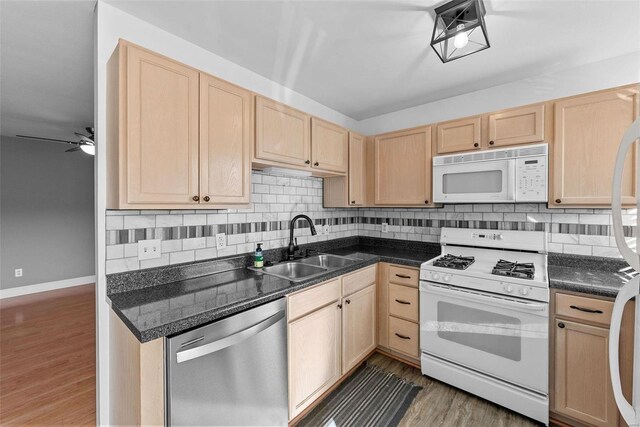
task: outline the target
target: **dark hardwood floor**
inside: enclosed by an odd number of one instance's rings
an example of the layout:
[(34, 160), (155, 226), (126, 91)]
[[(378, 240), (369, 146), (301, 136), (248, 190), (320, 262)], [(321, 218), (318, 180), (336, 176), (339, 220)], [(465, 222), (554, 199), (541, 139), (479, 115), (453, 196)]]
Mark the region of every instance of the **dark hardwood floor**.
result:
[(95, 425), (96, 376), (95, 351), (95, 306), (94, 285), (90, 284), (71, 288), (0, 300), (0, 425)]
[(422, 375), (420, 370), (376, 352), (367, 362), (423, 387), (412, 403), (400, 423), (398, 427), (412, 427), (416, 426), (443, 427), (530, 427), (542, 425), (530, 419), (461, 390)]

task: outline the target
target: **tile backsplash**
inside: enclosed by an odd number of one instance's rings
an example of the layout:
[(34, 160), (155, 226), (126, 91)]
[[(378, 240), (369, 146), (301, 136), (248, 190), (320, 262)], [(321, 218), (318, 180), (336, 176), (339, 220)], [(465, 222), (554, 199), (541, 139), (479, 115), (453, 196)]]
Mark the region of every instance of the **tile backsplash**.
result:
[[(590, 209), (548, 209), (545, 204), (484, 204), (446, 205), (440, 209), (322, 208), (322, 179), (313, 177), (289, 177), (254, 171), (252, 175), (253, 189), (251, 208), (232, 210), (179, 210), (107, 211), (106, 224), (106, 266), (107, 274), (252, 252), (259, 241), (265, 249), (287, 246), (289, 238), (289, 220), (298, 213), (308, 214), (315, 222), (318, 236), (311, 236), (301, 220), (294, 234), (300, 244), (357, 235), (419, 241), (438, 242), (441, 227), (536, 230), (549, 232), (549, 251), (553, 252), (610, 257), (620, 257), (613, 236), (610, 210)], [(137, 257), (137, 241), (147, 239), (162, 239), (162, 257), (157, 259), (140, 261)], [(227, 247), (217, 251), (215, 241), (216, 233), (226, 233)], [(630, 209), (623, 214), (624, 224), (635, 223), (636, 211)], [(627, 226), (624, 230), (630, 245), (635, 245), (636, 238), (631, 227)], [(389, 223), (388, 233), (382, 233), (382, 222)], [(322, 233), (324, 225), (329, 226), (329, 234)]]

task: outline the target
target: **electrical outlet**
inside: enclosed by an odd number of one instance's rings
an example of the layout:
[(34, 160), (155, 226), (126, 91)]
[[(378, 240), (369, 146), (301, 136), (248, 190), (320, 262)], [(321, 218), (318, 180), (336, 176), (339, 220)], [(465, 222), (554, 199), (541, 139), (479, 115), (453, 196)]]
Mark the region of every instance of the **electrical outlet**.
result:
[(382, 222), (382, 233), (388, 233), (389, 229), (388, 231), (388, 223), (384, 222), (383, 224)]
[(227, 246), (226, 235), (225, 233), (219, 233), (215, 235), (216, 239), (216, 248), (218, 249), (222, 249), (226, 247)]
[(22, 277), (23, 275), (23, 269), (21, 268), (17, 269), (15, 269), (15, 277)]
[(153, 239), (151, 240), (142, 240), (138, 241), (138, 260), (146, 260), (160, 258), (161, 256), (161, 239)]
[(326, 234), (330, 234), (330, 226), (328, 225), (324, 225), (323, 228), (323, 234), (328, 235)]

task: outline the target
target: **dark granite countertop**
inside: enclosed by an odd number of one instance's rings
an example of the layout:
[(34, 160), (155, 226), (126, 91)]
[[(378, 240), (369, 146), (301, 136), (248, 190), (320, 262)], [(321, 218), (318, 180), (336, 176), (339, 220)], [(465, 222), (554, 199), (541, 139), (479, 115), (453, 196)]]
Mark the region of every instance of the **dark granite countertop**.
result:
[(570, 255), (550, 254), (549, 259), (548, 274), (551, 288), (584, 293), (588, 294), (615, 298), (619, 290), (633, 277), (638, 274), (625, 261), (616, 259)]
[[(285, 296), (290, 293), (379, 262), (386, 262), (417, 267), (422, 263), (438, 255), (441, 251), (438, 245), (409, 242), (403, 245), (377, 242), (366, 239), (357, 239), (350, 246), (326, 247), (321, 252), (351, 257), (360, 260), (348, 266), (331, 271), (307, 281), (294, 282), (236, 266), (242, 262), (234, 259), (235, 264), (223, 259), (227, 266), (236, 265), (234, 269), (166, 283), (156, 283), (151, 286), (144, 284), (135, 289), (135, 280), (146, 280), (150, 277), (156, 278), (161, 273), (139, 272), (128, 276), (122, 274), (114, 278), (112, 285), (117, 292), (109, 292), (112, 309), (142, 343), (162, 337), (176, 334)], [(188, 264), (184, 268), (194, 269), (195, 264)]]

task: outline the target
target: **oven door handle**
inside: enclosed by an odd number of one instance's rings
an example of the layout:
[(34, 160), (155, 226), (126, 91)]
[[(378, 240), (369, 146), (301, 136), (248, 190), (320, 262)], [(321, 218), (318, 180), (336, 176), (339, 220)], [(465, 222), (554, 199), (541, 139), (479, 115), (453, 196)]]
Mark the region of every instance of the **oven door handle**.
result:
[(462, 299), (473, 302), (478, 302), (478, 297), (482, 301), (496, 306), (508, 308), (510, 309), (532, 311), (546, 311), (549, 305), (545, 303), (540, 303), (520, 302), (504, 298), (498, 298), (478, 292), (463, 290), (458, 290), (451, 288), (427, 283), (424, 290), (434, 294)]

